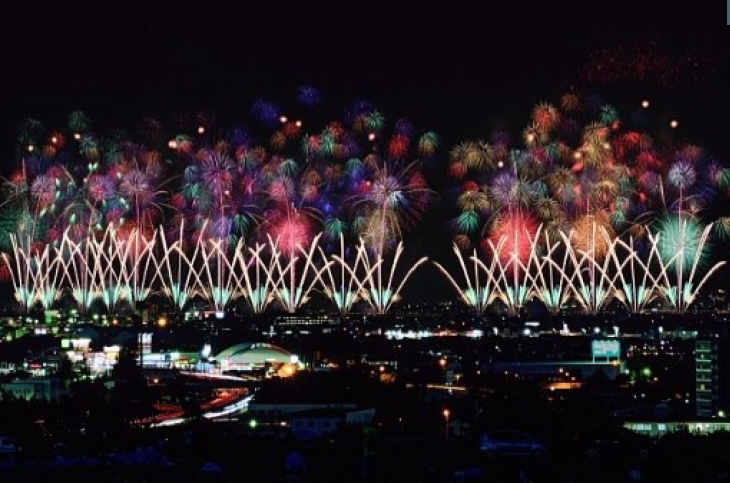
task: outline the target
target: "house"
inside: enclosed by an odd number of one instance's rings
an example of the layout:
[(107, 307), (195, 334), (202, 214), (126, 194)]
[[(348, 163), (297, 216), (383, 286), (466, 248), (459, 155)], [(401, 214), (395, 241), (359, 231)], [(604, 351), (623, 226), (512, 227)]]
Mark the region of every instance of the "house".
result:
[(375, 408), (346, 409), (344, 408), (319, 408), (295, 412), (290, 415), (289, 426), (297, 439), (306, 441), (318, 438), (332, 433), (345, 426), (366, 426), (372, 423), (375, 415)]

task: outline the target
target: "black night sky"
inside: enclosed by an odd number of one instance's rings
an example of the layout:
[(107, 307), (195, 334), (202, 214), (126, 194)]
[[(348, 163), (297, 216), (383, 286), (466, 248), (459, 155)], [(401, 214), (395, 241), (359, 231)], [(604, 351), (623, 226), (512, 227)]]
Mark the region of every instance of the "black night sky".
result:
[[(83, 109), (99, 129), (135, 126), (146, 115), (162, 119), (183, 112), (213, 111), (222, 121), (237, 122), (248, 120), (252, 101), (262, 98), (293, 106), (297, 85), (316, 85), (324, 94), (322, 122), (334, 119), (352, 102), (365, 99), (373, 102), (389, 119), (408, 118), (421, 130), (433, 130), (441, 135), (446, 149), (463, 140), (485, 137), (497, 126), (517, 135), (529, 120), (531, 108), (540, 101), (556, 102), (569, 88), (597, 94), (628, 115), (644, 98), (650, 98), (658, 120), (680, 119), (682, 136), (706, 148), (728, 165), (730, 154), (726, 145), (728, 102), (728, 55), (726, 26), (721, 26), (720, 12), (699, 12), (673, 2), (644, 7), (643, 2), (582, 2), (564, 6), (551, 2), (462, 2), (368, 1), (252, 2), (225, 0), (213, 2), (135, 0), (33, 2), (3, 2), (0, 11), (0, 161), (4, 175), (14, 166), (14, 143), (20, 121), (31, 116), (50, 126), (62, 125), (71, 110)], [(666, 60), (666, 71), (641, 71), (643, 61), (660, 56)], [(610, 59), (624, 59), (618, 74)], [(609, 77), (594, 74), (601, 69), (614, 73)]]
[[(355, 100), (368, 99), (391, 118), (406, 117), (419, 127), (440, 132), (447, 144), (484, 135), (500, 123), (517, 132), (526, 124), (531, 108), (541, 100), (554, 101), (571, 86), (597, 93), (624, 111), (635, 108), (640, 99), (650, 96), (658, 108), (684, 119), (687, 136), (717, 153), (727, 128), (721, 121), (728, 111), (727, 80), (727, 36), (720, 19), (667, 2), (660, 8), (618, 2), (559, 7), (543, 2), (430, 2), (261, 2), (82, 1), (6, 2), (0, 9), (0, 117), (2, 125), (3, 164), (7, 165), (19, 121), (34, 116), (51, 127), (77, 108), (86, 111), (97, 126), (125, 126), (149, 115), (162, 118), (173, 112), (207, 110), (234, 121), (245, 119), (252, 100), (265, 97), (286, 106), (298, 85), (307, 84), (321, 88), (333, 117)], [(629, 73), (614, 83), (584, 79), (590, 59), (601, 58), (601, 50), (638, 50), (652, 40), (658, 53), (676, 61), (688, 52), (701, 60), (695, 70), (659, 83), (660, 72), (650, 73), (643, 80)]]

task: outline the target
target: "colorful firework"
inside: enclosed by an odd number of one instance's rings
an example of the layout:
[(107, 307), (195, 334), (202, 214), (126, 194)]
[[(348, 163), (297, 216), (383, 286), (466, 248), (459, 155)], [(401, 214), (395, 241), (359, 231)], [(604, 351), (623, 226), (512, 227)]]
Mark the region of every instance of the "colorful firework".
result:
[[(701, 256), (693, 249), (704, 232), (690, 229), (715, 194), (726, 192), (724, 168), (696, 146), (675, 144), (665, 147), (621, 120), (617, 109), (594, 96), (584, 96), (574, 92), (562, 97), (559, 108), (545, 102), (536, 105), (522, 139), (525, 147), (510, 149), (501, 133), (492, 137), (494, 145), (479, 141), (464, 141), (452, 149), (448, 171), (455, 183), (455, 214), (449, 223), (455, 245), (466, 251), (478, 247), (485, 267), (493, 267), (497, 293), (509, 310), (520, 307), (521, 297), (539, 299), (553, 312), (573, 299), (587, 312), (596, 313), (615, 297), (633, 311), (644, 310), (647, 304), (658, 299), (679, 312), (687, 308), (679, 292), (691, 267), (709, 255), (707, 239), (703, 240), (705, 250)], [(688, 248), (672, 252), (660, 258), (662, 246), (680, 246), (680, 237)], [(674, 283), (654, 272), (658, 265), (672, 275)], [(719, 238), (725, 228), (721, 219), (711, 225)], [(694, 220), (681, 224), (661, 222), (679, 217)], [(667, 230), (669, 241), (650, 237)], [(509, 285), (498, 276), (502, 272), (511, 274)], [(532, 220), (526, 228), (520, 220)], [(542, 236), (534, 236), (540, 224)]]
[[(112, 313), (136, 305), (159, 291), (180, 310), (197, 297), (221, 313), (241, 298), (257, 314), (273, 307), (293, 313), (320, 291), (344, 314), (359, 304), (383, 315), (399, 300), (403, 286), (428, 258), (424, 256), (403, 268), (404, 238), (428, 214), (435, 196), (423, 170), (441, 147), (439, 136), (430, 130), (418, 136), (412, 122), (395, 117), (395, 123), (367, 101), (353, 104), (342, 119), (335, 119), (318, 128), (288, 115), (275, 103), (259, 100), (250, 109), (258, 129), (238, 125), (226, 131), (211, 114), (183, 117), (168, 135), (162, 122), (148, 118), (140, 142), (119, 131), (100, 136), (82, 112), (73, 113), (66, 128), (49, 130), (36, 120), (28, 120), (19, 134), (19, 167), (3, 181), (0, 218), (3, 266), (22, 309), (49, 308), (69, 295), (84, 312), (96, 304)], [(498, 132), (484, 140), (464, 141), (451, 148), (447, 171), (455, 183), (445, 189), (454, 196), (449, 221), (463, 282), (434, 260), (467, 305), (481, 314), (497, 299), (513, 315), (534, 298), (556, 313), (572, 303), (594, 314), (615, 299), (636, 313), (657, 301), (682, 312), (695, 300), (697, 291), (724, 263), (710, 264), (711, 234), (720, 240), (730, 231), (726, 216), (707, 223), (701, 216), (713, 198), (728, 191), (730, 172), (697, 146), (677, 143), (665, 147), (599, 98), (570, 92), (555, 104), (537, 103), (520, 138)], [(300, 107), (320, 107), (320, 91), (305, 85), (296, 93)], [(254, 131), (269, 144), (258, 143)]]

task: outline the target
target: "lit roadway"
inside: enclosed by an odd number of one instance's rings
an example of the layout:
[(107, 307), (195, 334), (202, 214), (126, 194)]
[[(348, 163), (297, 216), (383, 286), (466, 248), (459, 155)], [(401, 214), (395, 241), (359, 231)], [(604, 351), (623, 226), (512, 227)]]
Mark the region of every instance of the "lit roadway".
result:
[[(217, 390), (214, 398), (201, 404), (200, 409), (204, 411), (203, 416), (208, 419), (220, 418), (236, 412), (245, 410), (253, 396), (247, 387), (236, 387)], [(159, 413), (153, 416), (135, 420), (131, 423), (137, 426), (149, 426), (154, 427), (176, 425), (186, 421), (185, 412), (179, 405), (160, 403), (156, 403), (153, 407)], [(210, 382), (222, 381), (251, 382), (251, 378), (246, 378), (227, 375), (189, 372), (181, 372), (180, 375)]]

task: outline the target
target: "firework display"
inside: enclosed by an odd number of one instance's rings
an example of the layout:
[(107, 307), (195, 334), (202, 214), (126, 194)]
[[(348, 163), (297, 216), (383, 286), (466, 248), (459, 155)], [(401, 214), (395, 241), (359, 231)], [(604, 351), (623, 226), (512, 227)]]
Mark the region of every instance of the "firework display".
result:
[(614, 107), (602, 103), (596, 98), (569, 93), (562, 97), (559, 107), (543, 102), (534, 107), (529, 126), (523, 131), (523, 147), (511, 147), (506, 134), (498, 133), (489, 140), (466, 141), (451, 149), (449, 171), (455, 182), (455, 205), (458, 211), (451, 222), (454, 248), (465, 283), (461, 283), (441, 263), (435, 263), (458, 291), (463, 302), (482, 313), (491, 302), (499, 299), (509, 313), (518, 313), (528, 300), (538, 299), (552, 312), (559, 312), (573, 300), (585, 312), (595, 314), (616, 299), (632, 312), (641, 312), (656, 298), (678, 312), (684, 312), (695, 300), (700, 289), (725, 262), (709, 263), (710, 236), (727, 237), (726, 217), (708, 222), (701, 218), (712, 199), (727, 194), (730, 171), (697, 146), (676, 142), (663, 146), (643, 131), (625, 126)]
[(84, 314), (96, 307), (113, 313), (161, 295), (180, 311), (197, 299), (221, 314), (240, 299), (256, 314), (274, 308), (295, 313), (315, 295), (328, 299), (341, 314), (358, 308), (383, 315), (399, 300), (405, 285), (418, 268), (431, 261), (470, 308), (480, 315), (498, 301), (508, 313), (518, 314), (529, 300), (538, 300), (553, 314), (571, 305), (594, 315), (616, 300), (632, 312), (641, 312), (658, 299), (677, 312), (685, 312), (710, 277), (726, 262), (709, 260), (711, 239), (723, 240), (730, 235), (730, 218), (704, 219), (711, 200), (725, 195), (730, 185), (730, 171), (697, 146), (675, 142), (661, 144), (637, 126), (625, 125), (616, 109), (593, 96), (566, 93), (557, 105), (537, 103), (519, 144), (500, 131), (486, 140), (468, 140), (451, 147), (446, 172), (453, 183), (441, 197), (453, 200), (453, 218), (448, 224), (458, 268), (424, 255), (403, 266), (406, 233), (421, 221), (437, 194), (429, 186), (422, 164), (439, 156), (441, 141), (434, 131), (420, 133), (404, 118), (391, 122), (368, 101), (353, 103), (340, 118), (320, 126), (308, 125), (307, 114), (322, 105), (322, 92), (306, 85), (297, 91), (297, 105), (288, 111), (273, 102), (257, 99), (250, 108), (253, 123), (224, 128), (213, 115), (181, 116), (170, 129), (155, 119), (145, 119), (140, 133), (97, 134), (84, 112), (71, 113), (66, 128), (49, 131), (36, 119), (25, 122), (18, 137), (18, 167), (4, 180), (0, 213), (2, 269), (23, 312), (71, 302)]
[(304, 112), (301, 118), (290, 117), (275, 103), (259, 99), (252, 105), (253, 126), (222, 129), (213, 115), (178, 118), (171, 134), (156, 119), (145, 119), (140, 135), (95, 133), (85, 113), (72, 112), (65, 129), (49, 132), (36, 119), (24, 122), (18, 141), (19, 166), (3, 183), (3, 274), (11, 280), (17, 301), (25, 312), (35, 307), (49, 308), (67, 295), (84, 314), (96, 303), (113, 313), (123, 305), (134, 307), (154, 294), (162, 294), (180, 310), (195, 298), (203, 300), (220, 313), (237, 299), (244, 298), (255, 313), (274, 305), (293, 313), (316, 291), (328, 296), (343, 313), (361, 299), (377, 313), (384, 313), (399, 297), (400, 289), (416, 267), (427, 261), (425, 257), (399, 275), (403, 233), (419, 221), (433, 196), (420, 169), (422, 162), (436, 155), (441, 140), (434, 131), (417, 135), (415, 127), (403, 118), (391, 123), (369, 102), (356, 102), (338, 119), (319, 127), (306, 124), (307, 110), (318, 105), (322, 96), (317, 89), (305, 86), (298, 89), (296, 111)]

